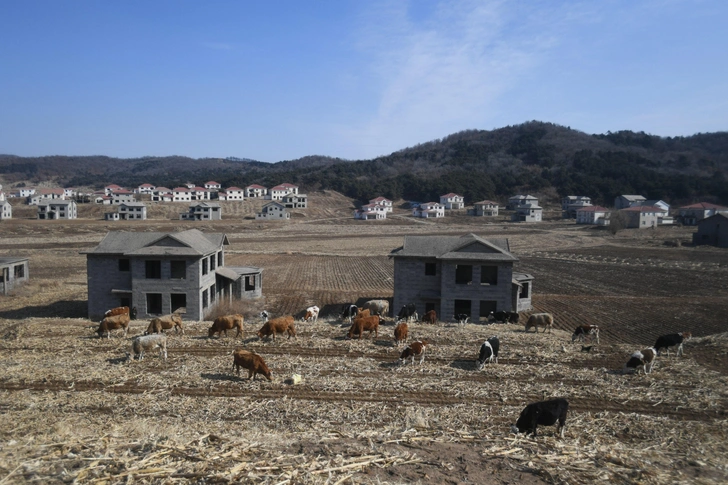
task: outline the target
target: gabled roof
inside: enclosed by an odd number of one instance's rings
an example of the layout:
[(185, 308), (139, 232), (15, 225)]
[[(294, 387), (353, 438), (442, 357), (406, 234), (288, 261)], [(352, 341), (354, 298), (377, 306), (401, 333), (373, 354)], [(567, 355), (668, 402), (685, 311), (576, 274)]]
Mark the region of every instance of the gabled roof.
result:
[(476, 202), (475, 201), (474, 205), (498, 205), (498, 202), (493, 201), (489, 200), (482, 200), (484, 201)]
[(74, 204), (76, 203), (72, 200), (51, 199), (47, 200), (43, 200), (37, 204), (39, 205), (37, 206), (50, 206), (67, 205)]
[(190, 192), (190, 189), (186, 187), (178, 187), (174, 189), (173, 188), (173, 192)]
[(221, 185), (218, 182), (214, 181), (209, 181), (204, 184), (206, 185)]
[(619, 196), (622, 197), (629, 201), (642, 201), (647, 199), (643, 196), (639, 195), (623, 195)]
[(234, 187), (229, 187), (225, 190), (228, 191), (241, 191), (242, 189), (238, 187), (232, 186)]
[(28, 261), (30, 259), (26, 257), (0, 257), (0, 265), (4, 265), (11, 264)]
[(128, 207), (145, 207), (145, 203), (143, 202), (123, 202), (118, 205), (121, 207), (123, 206)]
[(514, 199), (532, 199), (537, 200), (537, 198), (533, 196), (529, 195), (524, 195), (518, 194), (509, 198), (509, 200)]
[(728, 223), (728, 215), (722, 214), (723, 213), (719, 213), (714, 215), (701, 220), (702, 221), (698, 221), (698, 226), (699, 226), (709, 221), (712, 222), (723, 221), (727, 221)]
[(728, 207), (720, 206), (715, 204), (704, 202), (697, 203), (681, 207), (679, 209), (688, 209), (709, 210), (728, 210)]
[(397, 257), (434, 258), (444, 260), (502, 261), (518, 261), (518, 259), (510, 253), (508, 240), (504, 238), (486, 240), (471, 233), (461, 236), (405, 236), (404, 245), (392, 251), (389, 256)]
[(445, 197), (449, 198), (456, 197), (464, 197), (454, 193), (447, 193), (449, 194), (441, 195), (440, 198), (445, 198)]
[(150, 187), (154, 187), (153, 185), (148, 183), (144, 183), (139, 186), (140, 188), (143, 187), (145, 188)]
[(265, 189), (267, 188), (257, 184), (253, 184), (248, 186), (245, 188), (252, 189)]
[(297, 186), (291, 184), (285, 183), (283, 183), (272, 188), (271, 190), (287, 190), (295, 188), (297, 188)]
[(392, 201), (384, 197), (380, 196), (379, 197), (372, 199), (369, 200), (370, 203), (383, 202), (392, 202)]
[(156, 255), (201, 256), (217, 251), (224, 245), (229, 245), (226, 235), (221, 233), (214, 233), (206, 234), (196, 229), (174, 233), (148, 232), (133, 232), (113, 231), (108, 233), (96, 248), (83, 253), (87, 254), (108, 254), (137, 256)]

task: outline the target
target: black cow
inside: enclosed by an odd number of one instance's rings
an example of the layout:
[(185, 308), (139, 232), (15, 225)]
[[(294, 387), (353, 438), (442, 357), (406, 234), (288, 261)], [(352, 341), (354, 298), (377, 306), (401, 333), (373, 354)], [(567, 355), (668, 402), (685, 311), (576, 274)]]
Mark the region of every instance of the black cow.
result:
[(564, 438), (564, 431), (568, 408), (568, 401), (563, 398), (558, 398), (550, 400), (538, 402), (529, 404), (521, 413), (515, 426), (511, 426), (514, 433), (531, 433), (535, 437), (537, 434), (537, 425), (550, 426), (554, 424), (558, 421), (557, 434), (560, 428), (560, 436)]
[(358, 307), (352, 303), (347, 303), (342, 308), (341, 318), (347, 320), (351, 323), (353, 317), (357, 316)]
[(496, 312), (491, 312), (489, 317), (492, 317), (494, 322), (507, 323), (518, 323), (519, 319), (519, 315), (518, 312), (502, 311), (498, 311)]
[(499, 340), (497, 335), (486, 340), (482, 345), (480, 349), (479, 356), (477, 360), (477, 366), (478, 370), (482, 370), (486, 362), (492, 363), (493, 362), (498, 363), (499, 344)]
[(466, 314), (462, 313), (460, 314), (456, 314), (454, 315), (454, 319), (460, 324), (467, 324), (468, 319), (471, 318)]
[(683, 343), (692, 337), (691, 332), (683, 332), (681, 333), (671, 334), (660, 336), (653, 347), (654, 347), (659, 355), (660, 349), (666, 349), (669, 357), (669, 347), (678, 346), (677, 352), (677, 356), (683, 355)]
[(508, 312), (508, 323), (512, 323), (517, 324), (519, 323), (520, 316), (518, 312)]
[(408, 320), (408, 321), (412, 319), (417, 320), (416, 305), (413, 303), (409, 303), (411, 304), (404, 305), (399, 312), (398, 315), (397, 321), (404, 320)]
[(137, 318), (137, 308), (133, 306), (130, 312), (130, 319), (132, 320), (136, 320)]

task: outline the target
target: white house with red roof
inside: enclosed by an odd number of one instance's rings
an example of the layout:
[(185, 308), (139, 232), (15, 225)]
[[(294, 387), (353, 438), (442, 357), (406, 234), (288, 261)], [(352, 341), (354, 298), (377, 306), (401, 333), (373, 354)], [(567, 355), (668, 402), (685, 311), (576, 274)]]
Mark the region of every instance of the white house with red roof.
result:
[(166, 187), (156, 187), (152, 193), (151, 200), (155, 202), (169, 202), (173, 201), (173, 194), (172, 190)]
[(245, 197), (252, 198), (263, 198), (267, 196), (268, 192), (267, 188), (257, 184), (253, 184), (245, 187)]
[(700, 202), (678, 208), (678, 217), (680, 222), (685, 225), (696, 225), (702, 220), (717, 214), (723, 214), (728, 216), (728, 207), (718, 205), (706, 202)]
[(282, 200), (285, 195), (292, 194), (298, 194), (298, 187), (294, 185), (288, 183), (284, 183), (274, 187), (270, 189), (270, 193), (269, 198), (272, 200)]
[(23, 188), (19, 188), (18, 191), (18, 197), (25, 198), (29, 197), (35, 194), (36, 190), (35, 188), (30, 187), (27, 187)]
[(609, 225), (611, 211), (608, 209), (598, 205), (596, 206), (586, 206), (576, 210), (576, 224), (582, 224), (600, 225), (604, 226)]
[(245, 197), (245, 191), (238, 187), (232, 186), (234, 187), (229, 187), (223, 191), (218, 192), (218, 199), (222, 201), (234, 201), (236, 200), (243, 201)]
[(436, 202), (427, 202), (421, 204), (413, 209), (413, 216), (423, 218), (435, 218), (444, 217), (445, 213), (444, 205)]
[(440, 196), (440, 203), (444, 208), (448, 210), (457, 209), (463, 209), (465, 205), (463, 196), (453, 193), (448, 193)]
[(203, 201), (210, 200), (210, 196), (211, 192), (203, 187), (196, 186), (190, 189), (192, 200)]
[(140, 185), (133, 191), (139, 194), (151, 194), (155, 191), (156, 187), (151, 184), (145, 183)]
[(123, 190), (124, 189), (120, 186), (115, 184), (109, 184), (111, 185), (107, 185), (104, 189), (105, 194), (110, 196), (112, 192), (119, 190)]
[(193, 194), (190, 188), (186, 187), (177, 187), (172, 190), (172, 202), (189, 202), (193, 200), (192, 197)]
[(361, 208), (354, 211), (354, 218), (364, 220), (377, 220), (386, 219), (386, 215), (387, 211), (385, 206), (374, 203), (370, 203), (362, 206)]
[(393, 212), (393, 205), (392, 201), (384, 197), (379, 196), (379, 197), (369, 200), (369, 205), (376, 205), (384, 208), (384, 212)]
[(219, 190), (222, 188), (221, 184), (215, 181), (209, 181), (204, 184), (204, 188), (210, 190)]
[(32, 196), (29, 197), (27, 201), (29, 205), (38, 205), (39, 203), (51, 200), (65, 200), (65, 192), (63, 188), (38, 188)]

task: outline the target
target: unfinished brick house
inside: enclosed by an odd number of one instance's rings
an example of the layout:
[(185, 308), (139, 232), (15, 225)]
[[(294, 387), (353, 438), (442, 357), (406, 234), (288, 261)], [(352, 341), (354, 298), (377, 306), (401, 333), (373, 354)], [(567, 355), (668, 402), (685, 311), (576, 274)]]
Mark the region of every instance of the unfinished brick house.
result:
[(533, 277), (527, 274), (514, 273), (513, 266), (519, 259), (510, 253), (508, 239), (484, 239), (472, 234), (460, 236), (405, 236), (403, 246), (392, 251), (390, 255), (394, 260), (394, 288), (393, 313), (396, 314), (403, 305), (414, 303), (419, 314), (435, 309), (441, 321), (450, 321), (455, 314), (467, 314), (475, 322), (486, 319), (490, 312), (501, 311), (523, 311), (531, 308), (531, 300)]
[(29, 278), (29, 259), (20, 257), (0, 257), (0, 294), (7, 295), (8, 292), (18, 285), (26, 282)]
[(88, 317), (94, 320), (101, 318), (107, 309), (119, 306), (137, 307), (138, 318), (149, 318), (178, 311), (187, 320), (201, 321), (209, 309), (220, 299), (246, 299), (262, 297), (262, 269), (249, 267), (225, 267), (224, 247), (229, 244), (226, 235), (221, 233), (206, 234), (196, 229), (173, 233), (147, 232), (109, 232), (97, 247), (85, 253), (87, 257)]

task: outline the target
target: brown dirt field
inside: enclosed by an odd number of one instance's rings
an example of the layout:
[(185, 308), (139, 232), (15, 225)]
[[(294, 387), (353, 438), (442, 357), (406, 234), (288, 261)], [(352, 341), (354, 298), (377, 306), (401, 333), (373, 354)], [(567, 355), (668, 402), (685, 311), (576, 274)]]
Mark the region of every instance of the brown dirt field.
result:
[[(690, 240), (689, 227), (622, 232), (617, 236), (555, 220), (536, 225), (508, 224), (456, 215), (439, 221), (414, 221), (404, 209), (384, 223), (351, 220), (353, 202), (334, 193), (309, 194), (313, 210), (285, 224), (262, 224), (244, 218), (250, 208), (240, 203), (238, 218), (199, 224), (160, 219), (122, 224), (86, 219), (67, 222), (14, 219), (0, 224), (0, 254), (31, 257), (31, 282), (0, 299), (0, 437), (0, 483), (243, 482), (278, 483), (639, 483), (725, 483), (728, 479), (728, 324), (728, 252), (673, 244)], [(266, 309), (275, 314), (296, 314), (313, 303), (324, 309), (318, 324), (297, 323), (298, 338), (263, 342), (253, 336), (261, 324), (250, 305), (243, 339), (206, 337), (210, 322), (189, 322), (185, 336), (170, 334), (168, 361), (151, 352), (142, 361), (124, 362), (130, 341), (117, 334), (110, 339), (95, 338), (94, 324), (85, 319), (86, 291), (85, 257), (78, 252), (94, 247), (108, 230), (177, 230), (191, 227), (229, 234), (226, 264), (262, 266)], [(534, 311), (553, 312), (557, 329), (551, 334), (525, 334), (518, 325), (413, 325), (409, 335), (431, 342), (424, 365), (398, 365), (391, 324), (381, 328), (377, 339), (345, 340), (346, 328), (333, 316), (344, 302), (392, 297), (392, 262), (386, 256), (409, 234), (463, 234), (469, 231), (487, 237), (509, 237), (512, 250), (520, 259), (516, 269), (534, 274)], [(555, 436), (553, 428), (540, 429), (538, 438), (510, 435), (509, 428), (525, 404), (545, 396), (566, 396), (571, 404), (565, 440)], [(617, 373), (632, 352), (652, 344), (659, 334), (686, 330), (694, 332), (682, 358), (659, 356), (653, 374), (633, 376)], [(241, 346), (265, 357), (275, 381), (248, 381), (231, 374), (231, 349)], [(500, 363), (476, 372), (472, 362), (483, 339), (496, 334), (502, 339)], [(601, 343), (587, 353), (569, 339), (574, 326), (593, 322), (601, 326)], [(293, 373), (303, 375), (303, 383), (294, 386), (284, 383)], [(134, 322), (129, 336), (142, 333), (148, 322)], [(157, 209), (161, 215), (179, 212), (175, 206)]]

